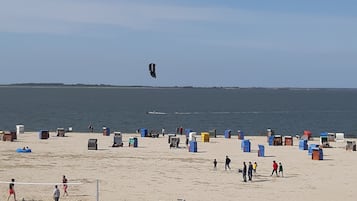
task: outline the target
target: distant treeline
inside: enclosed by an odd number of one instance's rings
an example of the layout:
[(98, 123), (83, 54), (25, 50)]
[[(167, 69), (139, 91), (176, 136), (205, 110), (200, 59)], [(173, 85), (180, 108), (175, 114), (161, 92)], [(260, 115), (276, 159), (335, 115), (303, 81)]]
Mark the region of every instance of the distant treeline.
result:
[(186, 86), (154, 86), (132, 85), (121, 85), (99, 84), (83, 84), (79, 83), (75, 84), (53, 83), (16, 83), (12, 84), (0, 84), (0, 87), (103, 87), (108, 88), (112, 87), (113, 88), (202, 88), (223, 89), (235, 89), (248, 90), (252, 89), (259, 90), (301, 90), (305, 91), (318, 90), (351, 90), (355, 91), (357, 89), (355, 88), (313, 88), (285, 87), (233, 87), (222, 87), (216, 86), (212, 87), (208, 87)]
[[(5, 87), (111, 87), (115, 88), (119, 87), (128, 88), (195, 88), (192, 86), (172, 86), (165, 87), (158, 86), (160, 87), (155, 86), (151, 86), (133, 85), (120, 85), (100, 84), (83, 84), (79, 83), (75, 84), (53, 83), (14, 83), (12, 84), (0, 84), (0, 86)], [(196, 88), (200, 88), (202, 87), (198, 87)]]
[(73, 86), (90, 87), (114, 87), (114, 85), (102, 84), (73, 84), (55, 83), (14, 83), (16, 84), (1, 85), (4, 86), (52, 86), (50, 87), (54, 86), (58, 87), (65, 86)]

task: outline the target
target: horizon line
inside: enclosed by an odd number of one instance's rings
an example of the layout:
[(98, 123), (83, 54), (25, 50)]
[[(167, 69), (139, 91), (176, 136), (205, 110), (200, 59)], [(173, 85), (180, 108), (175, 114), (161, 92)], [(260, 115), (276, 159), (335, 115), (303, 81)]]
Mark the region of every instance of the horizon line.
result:
[(180, 85), (170, 86), (161, 86), (139, 85), (126, 85), (104, 84), (91, 84), (77, 83), (73, 84), (59, 83), (49, 83), (43, 82), (45, 83), (16, 83), (4, 84), (0, 84), (0, 87), (41, 87), (45, 88), (56, 87), (87, 87), (110, 88), (212, 88), (235, 89), (278, 89), (301, 90), (318, 90), (335, 89), (350, 90), (357, 89), (357, 88), (349, 87), (288, 87), (290, 86), (284, 87), (274, 87), (252, 86), (248, 87), (234, 86), (194, 86), (186, 85), (178, 86)]

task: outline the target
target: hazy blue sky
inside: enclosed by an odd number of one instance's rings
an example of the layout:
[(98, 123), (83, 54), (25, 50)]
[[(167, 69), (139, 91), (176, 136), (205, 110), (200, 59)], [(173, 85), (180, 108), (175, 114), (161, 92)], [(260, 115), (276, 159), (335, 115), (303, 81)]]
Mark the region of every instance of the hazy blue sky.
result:
[[(230, 86), (253, 87), (348, 87), (357, 88), (357, 1), (353, 0), (177, 0), (149, 0), (145, 1), (125, 0), (0, 0), (0, 63), (1, 75), (0, 84), (31, 82), (52, 82), (98, 84), (170, 86)], [(152, 79), (148, 73), (148, 64), (152, 62), (157, 64), (157, 79)]]

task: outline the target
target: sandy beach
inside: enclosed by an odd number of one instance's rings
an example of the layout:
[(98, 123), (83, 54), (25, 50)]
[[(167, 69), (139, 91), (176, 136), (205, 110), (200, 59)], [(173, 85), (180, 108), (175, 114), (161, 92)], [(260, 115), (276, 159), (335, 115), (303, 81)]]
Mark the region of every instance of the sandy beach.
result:
[[(267, 146), (266, 137), (246, 136), (251, 142), (251, 153), (241, 151), (241, 141), (235, 136), (229, 139), (220, 136), (205, 143), (198, 138), (198, 153), (189, 153), (185, 143), (185, 135), (180, 136), (180, 148), (169, 148), (167, 136), (156, 138), (143, 138), (138, 134), (123, 134), (123, 147), (113, 148), (113, 134), (104, 137), (101, 133), (66, 133), (66, 137), (56, 137), (56, 132), (50, 132), (50, 138), (41, 140), (38, 136), (38, 132), (26, 132), (17, 136), (17, 140), (12, 142), (0, 141), (0, 169), (1, 173), (0, 181), (7, 182), (14, 178), (16, 182), (35, 183), (31, 185), (25, 184), (15, 184), (17, 200), (51, 201), (54, 183), (61, 183), (62, 175), (66, 175), (70, 183), (82, 183), (78, 185), (69, 185), (67, 197), (62, 197), (63, 191), (61, 186), (61, 200), (74, 201), (96, 201), (96, 195), (97, 179), (99, 183), (99, 201), (135, 201), (139, 200), (152, 201), (174, 201), (181, 199), (191, 201), (252, 200), (272, 200), (276, 201), (289, 200), (339, 200), (350, 201), (355, 200), (354, 185), (357, 179), (357, 167), (356, 152), (345, 150), (346, 142), (341, 143), (331, 142), (332, 148), (323, 148), (324, 160), (312, 160), (307, 151), (299, 150), (298, 145), (298, 140), (294, 138), (294, 146)], [(253, 177), (253, 182), (243, 182), (242, 174), (237, 171), (242, 168), (242, 162), (258, 162), (257, 172)], [(284, 177), (270, 176), (272, 169), (272, 160), (283, 163), (284, 169)], [(8, 183), (1, 183), (1, 200), (6, 200), (8, 195)], [(91, 137), (98, 140), (98, 150), (88, 150), (88, 141)], [(128, 138), (138, 136), (138, 148), (128, 147)], [(257, 157), (258, 144), (265, 145), (265, 157)], [(231, 160), (231, 170), (224, 171), (224, 161), (227, 154)], [(16, 149), (27, 146), (32, 149), (32, 153), (17, 153)], [(213, 159), (218, 159), (217, 169), (213, 169)], [(319, 144), (317, 138), (309, 143)]]

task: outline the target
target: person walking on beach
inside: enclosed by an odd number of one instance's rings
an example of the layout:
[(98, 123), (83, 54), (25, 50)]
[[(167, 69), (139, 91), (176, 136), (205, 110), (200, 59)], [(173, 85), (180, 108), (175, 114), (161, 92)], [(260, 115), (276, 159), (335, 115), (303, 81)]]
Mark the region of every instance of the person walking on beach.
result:
[(283, 167), (281, 162), (279, 162), (279, 176), (281, 173), (282, 178), (283, 176)]
[(243, 162), (243, 171), (242, 169), (243, 181), (246, 182), (247, 182), (246, 176), (247, 172), (247, 167), (245, 162)]
[(227, 168), (232, 169), (230, 167), (230, 163), (231, 161), (229, 157), (227, 156), (226, 155), (225, 166), (225, 170), (227, 170)]
[(218, 168), (217, 167), (217, 160), (215, 158), (213, 162), (214, 166), (214, 169)]
[(216, 169), (217, 165), (217, 160), (215, 158), (213, 162), (214, 166), (214, 169)]
[(249, 181), (252, 181), (253, 169), (253, 165), (250, 161), (249, 163), (248, 168), (248, 177)]
[(272, 177), (275, 171), (276, 175), (277, 176), (278, 176), (277, 169), (278, 169), (278, 165), (274, 159), (273, 164), (273, 171), (272, 171), (271, 175)]
[(11, 196), (12, 194), (14, 198), (14, 201), (16, 201), (16, 195), (15, 191), (14, 186), (15, 179), (11, 179), (11, 182), (9, 184), (9, 194), (7, 199), (8, 201)]
[(53, 195), (54, 201), (59, 201), (60, 195), (60, 190), (59, 190), (57, 185), (55, 185), (55, 190), (54, 188)]
[(256, 171), (258, 164), (257, 166), (257, 162), (254, 162), (253, 167), (253, 171), (256, 175)]
[(62, 181), (64, 193), (63, 196), (68, 196), (67, 187), (68, 189), (67, 181), (68, 183), (68, 181), (65, 175), (63, 175)]

